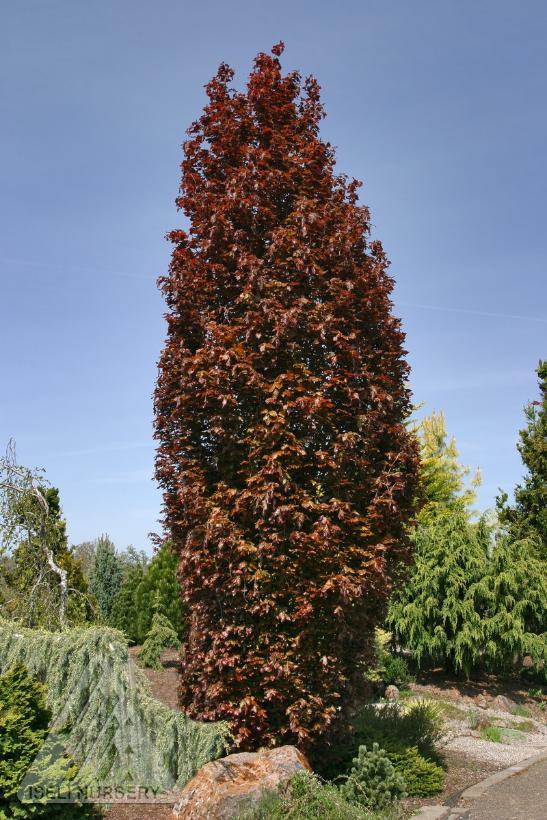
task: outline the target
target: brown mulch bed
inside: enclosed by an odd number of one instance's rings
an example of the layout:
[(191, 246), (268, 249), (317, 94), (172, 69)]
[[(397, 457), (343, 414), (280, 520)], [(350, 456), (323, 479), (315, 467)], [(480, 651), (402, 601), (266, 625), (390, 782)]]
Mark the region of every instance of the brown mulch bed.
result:
[[(150, 684), (152, 695), (158, 700), (173, 709), (180, 711), (178, 700), (180, 657), (177, 650), (166, 650), (161, 657), (161, 661), (163, 666), (163, 670), (156, 670), (140, 667), (144, 673)], [(130, 656), (136, 661), (140, 647), (134, 646), (129, 649)]]

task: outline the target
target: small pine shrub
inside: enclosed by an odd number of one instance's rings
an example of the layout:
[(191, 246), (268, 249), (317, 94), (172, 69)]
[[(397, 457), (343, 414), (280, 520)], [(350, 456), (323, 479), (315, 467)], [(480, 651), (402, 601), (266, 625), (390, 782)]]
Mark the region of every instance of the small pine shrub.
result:
[(436, 794), (443, 789), (444, 781), (444, 773), (442, 768), (437, 764), (421, 755), (416, 747), (412, 746), (399, 753), (395, 752), (390, 754), (390, 759), (396, 771), (403, 779), (405, 790), (408, 796), (416, 796), (427, 797)]
[(409, 671), (407, 662), (403, 657), (394, 655), (389, 655), (385, 661), (384, 666), (384, 670), (382, 674), (383, 680), (387, 685), (395, 685), (399, 687), (409, 683), (412, 679)]
[(405, 784), (402, 776), (395, 769), (386, 752), (376, 742), (369, 751), (366, 746), (360, 746), (357, 757), (353, 761), (353, 766), (345, 782), (340, 788), (341, 795), (349, 802), (359, 804), (369, 809), (380, 810), (389, 806), (405, 795)]
[(165, 616), (158, 612), (153, 615), (151, 628), (139, 653), (139, 658), (144, 666), (157, 670), (161, 669), (160, 656), (163, 651), (168, 648), (180, 648), (180, 641), (171, 623)]

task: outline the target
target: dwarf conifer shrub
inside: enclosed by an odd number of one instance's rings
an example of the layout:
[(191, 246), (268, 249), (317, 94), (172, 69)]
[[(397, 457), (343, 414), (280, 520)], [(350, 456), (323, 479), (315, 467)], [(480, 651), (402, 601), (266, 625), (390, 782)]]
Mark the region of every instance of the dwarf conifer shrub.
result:
[(382, 675), (384, 683), (395, 685), (399, 687), (410, 682), (412, 678), (409, 671), (407, 661), (402, 656), (389, 654), (385, 660)]
[(414, 745), (401, 751), (390, 751), (389, 758), (396, 771), (403, 779), (406, 795), (411, 796), (421, 796), (425, 797), (433, 795), (442, 790), (444, 783), (444, 770), (433, 761), (428, 759), (421, 754)]
[(160, 656), (163, 651), (169, 648), (180, 648), (180, 641), (171, 623), (164, 615), (156, 612), (153, 616), (151, 628), (139, 653), (139, 657), (144, 666), (158, 670), (162, 668), (160, 661)]
[[(40, 791), (41, 780), (46, 777), (45, 782), (55, 781), (61, 794), (76, 770), (72, 762), (64, 758), (52, 761), (45, 745), (51, 714), (46, 705), (45, 687), (31, 677), (23, 664), (14, 664), (0, 678), (0, 820), (35, 818), (70, 818), (99, 817), (92, 806), (47, 804)], [(34, 788), (32, 793), (27, 793), (24, 787), (24, 780), (32, 766), (32, 781)], [(24, 798), (32, 798), (33, 802), (20, 802), (19, 791), (23, 785)], [(36, 767), (35, 760), (41, 752), (40, 764)]]
[(341, 795), (350, 802), (359, 804), (373, 810), (380, 810), (389, 806), (405, 795), (405, 783), (402, 777), (396, 770), (385, 751), (375, 742), (369, 751), (366, 746), (360, 746), (357, 757), (352, 761), (353, 765), (347, 779), (340, 788)]

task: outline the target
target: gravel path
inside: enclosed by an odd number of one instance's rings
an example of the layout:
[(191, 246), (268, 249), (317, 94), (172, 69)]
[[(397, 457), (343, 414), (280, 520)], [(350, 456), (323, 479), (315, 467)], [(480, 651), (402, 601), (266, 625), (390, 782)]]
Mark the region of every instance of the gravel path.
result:
[(463, 752), (477, 760), (493, 762), (505, 766), (511, 765), (531, 756), (547, 747), (544, 737), (538, 739), (538, 743), (496, 743), (469, 736), (459, 736), (449, 741), (443, 748), (449, 750)]
[[(547, 726), (534, 719), (524, 721), (532, 726), (534, 730), (523, 733), (519, 739), (509, 740), (500, 743), (481, 739), (478, 730), (471, 730), (466, 722), (461, 720), (448, 720), (446, 726), (448, 730), (442, 748), (455, 752), (462, 752), (476, 760), (497, 764), (501, 767), (505, 767), (529, 757), (547, 748)], [(491, 722), (511, 726), (519, 723), (522, 719), (509, 713), (491, 709), (474, 710), (475, 714), (480, 714), (482, 720), (487, 719)], [(466, 710), (469, 716), (472, 710)]]

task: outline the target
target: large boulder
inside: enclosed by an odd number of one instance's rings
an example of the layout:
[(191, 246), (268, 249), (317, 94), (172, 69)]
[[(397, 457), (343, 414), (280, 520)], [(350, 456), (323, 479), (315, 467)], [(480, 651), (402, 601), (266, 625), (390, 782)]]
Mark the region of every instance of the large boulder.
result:
[(276, 790), (283, 786), (296, 774), (311, 769), (306, 759), (294, 746), (284, 746), (271, 750), (266, 750), (255, 753), (243, 753), (233, 754), (204, 765), (183, 790), (177, 803), (173, 809), (173, 816), (181, 820), (230, 820), (246, 809), (257, 803), (265, 792)]

